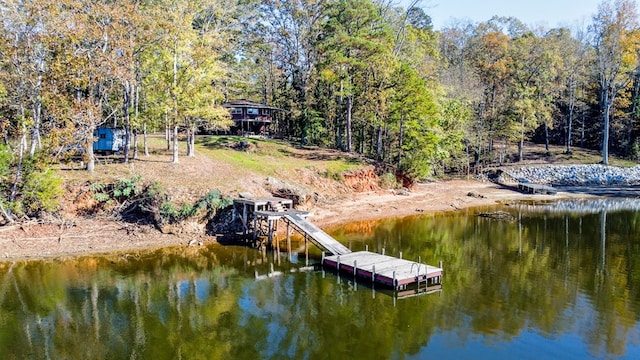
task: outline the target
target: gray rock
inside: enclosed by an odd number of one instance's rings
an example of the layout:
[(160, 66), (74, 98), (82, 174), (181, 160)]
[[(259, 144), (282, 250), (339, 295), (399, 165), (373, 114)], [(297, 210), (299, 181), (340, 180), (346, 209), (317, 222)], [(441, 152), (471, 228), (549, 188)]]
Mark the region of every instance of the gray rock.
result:
[(603, 186), (622, 185), (640, 185), (640, 166), (636, 166), (628, 168), (592, 164), (590, 165), (560, 165), (530, 166), (514, 167), (504, 171), (513, 178), (539, 184), (547, 184), (557, 186), (595, 186), (599, 185)]

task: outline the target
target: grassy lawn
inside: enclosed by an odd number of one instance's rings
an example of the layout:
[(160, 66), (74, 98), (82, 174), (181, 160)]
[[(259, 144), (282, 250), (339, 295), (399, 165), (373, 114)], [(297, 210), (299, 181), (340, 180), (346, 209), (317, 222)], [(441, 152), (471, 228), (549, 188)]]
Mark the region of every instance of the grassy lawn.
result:
[(196, 141), (196, 156), (191, 158), (186, 156), (186, 145), (183, 140), (179, 144), (179, 164), (172, 164), (172, 150), (167, 148), (167, 144), (162, 134), (156, 134), (148, 138), (149, 157), (144, 156), (141, 138), (138, 158), (127, 164), (121, 162), (123, 156), (98, 157), (94, 173), (83, 171), (79, 163), (60, 166), (58, 172), (70, 187), (81, 186), (89, 182), (108, 183), (138, 175), (142, 176), (143, 182), (156, 182), (178, 199), (194, 199), (214, 189), (229, 193), (248, 191), (260, 191), (267, 177), (274, 177), (282, 181), (305, 187), (305, 182), (334, 181), (343, 171), (369, 166), (357, 156), (333, 150), (310, 147), (304, 147), (284, 141), (230, 136), (199, 136)]
[[(99, 157), (94, 173), (83, 171), (79, 163), (60, 166), (58, 172), (70, 187), (85, 185), (92, 182), (106, 183), (139, 175), (144, 182), (156, 182), (177, 198), (193, 199), (215, 189), (228, 193), (235, 193), (247, 191), (264, 191), (264, 184), (267, 177), (274, 177), (281, 181), (319, 192), (325, 191), (329, 194), (337, 189), (337, 182), (345, 171), (368, 167), (368, 163), (356, 154), (348, 154), (340, 151), (307, 146), (280, 140), (231, 136), (199, 136), (196, 141), (196, 157), (186, 157), (186, 145), (184, 141), (179, 142), (179, 164), (172, 164), (172, 150), (168, 149), (163, 134), (155, 134), (148, 138), (150, 157), (144, 156), (141, 138), (139, 157), (128, 164), (121, 163), (122, 156)], [(575, 148), (573, 154), (565, 154), (563, 146), (552, 146), (548, 154), (543, 145), (525, 144), (525, 160), (521, 162), (514, 161), (518, 147), (510, 145), (507, 149), (506, 166), (560, 164), (593, 164), (602, 161), (598, 151)], [(634, 166), (634, 162), (610, 157), (610, 164), (617, 166)]]

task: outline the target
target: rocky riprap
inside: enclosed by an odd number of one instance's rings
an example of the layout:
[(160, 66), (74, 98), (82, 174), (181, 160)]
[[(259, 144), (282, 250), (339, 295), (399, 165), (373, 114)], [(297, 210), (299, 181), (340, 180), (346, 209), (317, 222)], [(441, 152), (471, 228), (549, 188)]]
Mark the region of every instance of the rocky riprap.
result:
[(640, 164), (633, 167), (626, 168), (594, 164), (592, 165), (565, 165), (531, 166), (513, 167), (506, 169), (501, 169), (504, 174), (508, 174), (514, 181), (527, 182), (557, 186), (628, 186), (640, 185)]

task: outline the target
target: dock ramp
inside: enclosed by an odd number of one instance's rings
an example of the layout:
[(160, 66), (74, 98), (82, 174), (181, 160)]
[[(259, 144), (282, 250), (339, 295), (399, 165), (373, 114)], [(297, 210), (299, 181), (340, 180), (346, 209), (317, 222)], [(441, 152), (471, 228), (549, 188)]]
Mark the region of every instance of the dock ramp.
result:
[(283, 213), (284, 220), (309, 240), (321, 249), (322, 249), (334, 255), (344, 255), (352, 252), (346, 247), (333, 238), (318, 227), (300, 215), (295, 213)]

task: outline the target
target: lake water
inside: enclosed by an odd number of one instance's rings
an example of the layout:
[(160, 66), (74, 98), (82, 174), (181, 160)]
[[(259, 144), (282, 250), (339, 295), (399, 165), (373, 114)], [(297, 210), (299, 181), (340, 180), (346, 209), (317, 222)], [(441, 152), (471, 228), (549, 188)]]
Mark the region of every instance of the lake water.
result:
[[(204, 248), (183, 248), (60, 261), (0, 262), (0, 359), (422, 359), (426, 358), (485, 359), (595, 358), (640, 359), (640, 213), (635, 202), (612, 201), (591, 203), (564, 203), (538, 206), (518, 205), (350, 224), (328, 231), (353, 250), (382, 251), (435, 265), (441, 260), (445, 271), (442, 291), (403, 299), (354, 281), (351, 277), (318, 270), (304, 271), (306, 257), (300, 243), (294, 243), (297, 255), (275, 254), (238, 246), (211, 245)], [(479, 217), (475, 213), (501, 210), (515, 217), (510, 221)], [(312, 248), (310, 262), (318, 261), (322, 255)]]

